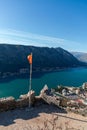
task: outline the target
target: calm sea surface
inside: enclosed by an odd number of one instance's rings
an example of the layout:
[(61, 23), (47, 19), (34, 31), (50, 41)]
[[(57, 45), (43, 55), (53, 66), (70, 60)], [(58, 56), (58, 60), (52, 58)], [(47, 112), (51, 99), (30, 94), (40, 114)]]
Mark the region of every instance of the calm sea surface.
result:
[[(74, 69), (70, 69), (62, 71), (57, 72), (43, 73), (35, 73), (33, 74), (32, 83), (32, 89), (35, 90), (36, 94), (39, 94), (40, 90), (42, 89), (45, 84), (47, 84), (49, 88), (53, 88), (57, 86), (58, 85), (63, 85), (74, 86), (78, 87), (78, 86), (82, 85), (83, 82), (87, 82), (87, 68), (78, 68)], [(19, 78), (6, 82), (1, 82), (0, 85), (0, 97), (4, 97), (13, 96), (16, 98), (20, 97), (19, 96), (19, 95), (24, 94), (28, 92), (29, 84), (29, 79), (27, 78)]]

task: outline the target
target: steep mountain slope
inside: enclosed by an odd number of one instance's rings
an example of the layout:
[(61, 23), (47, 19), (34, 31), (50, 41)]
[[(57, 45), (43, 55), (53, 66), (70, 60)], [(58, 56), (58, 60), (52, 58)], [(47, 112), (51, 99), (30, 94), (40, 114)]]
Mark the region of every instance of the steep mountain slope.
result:
[(14, 45), (0, 44), (0, 71), (1, 73), (6, 72), (19, 72), (20, 69), (25, 68), (29, 68), (29, 64), (27, 60), (27, 55), (29, 55), (32, 51), (33, 55), (33, 70), (40, 69), (38, 70), (53, 68), (59, 67), (60, 68), (65, 68), (70, 67), (84, 65), (81, 62), (76, 59), (73, 55), (61, 48), (54, 48), (42, 47), (26, 46), (18, 45)]
[(77, 59), (83, 62), (86, 62), (87, 64), (87, 53), (79, 52), (71, 52)]

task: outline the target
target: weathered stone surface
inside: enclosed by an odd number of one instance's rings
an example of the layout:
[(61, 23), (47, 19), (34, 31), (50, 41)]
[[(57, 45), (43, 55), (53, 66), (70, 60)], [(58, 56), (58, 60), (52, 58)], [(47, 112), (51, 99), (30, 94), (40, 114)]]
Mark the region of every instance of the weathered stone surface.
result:
[(60, 106), (65, 107), (67, 107), (67, 104), (68, 100), (67, 99), (61, 98), (60, 101)]
[(78, 102), (71, 100), (67, 102), (67, 106), (72, 107), (77, 107), (75, 108), (79, 107), (79, 106)]
[(60, 100), (56, 100), (56, 97), (52, 96), (54, 97), (50, 96), (49, 96), (45, 94), (44, 93), (41, 97), (45, 102), (49, 104), (53, 104), (59, 106), (60, 102)]
[(48, 92), (48, 86), (46, 84), (41, 91), (40, 94), (41, 95)]
[(33, 106), (33, 104), (35, 100), (35, 92), (34, 91), (30, 91), (28, 94), (22, 95), (20, 97), (16, 102), (16, 107), (24, 107), (29, 105), (29, 101), (31, 106), (32, 104)]
[(19, 106), (19, 108), (23, 107), (28, 106), (29, 102), (29, 100), (27, 99), (18, 99), (16, 102), (16, 107), (18, 108)]
[(13, 97), (10, 97), (6, 98), (1, 98), (0, 101), (0, 111), (6, 111), (10, 109), (10, 110), (15, 108), (16, 106), (16, 102), (14, 98)]
[(41, 99), (43, 99), (46, 103), (51, 104), (53, 104), (59, 107), (60, 101), (59, 99), (58, 99), (49, 92), (47, 85), (45, 85), (43, 89), (41, 91), (40, 95)]
[[(31, 106), (35, 104), (36, 106), (40, 105), (44, 103), (53, 104), (59, 107), (63, 107), (67, 109), (66, 110), (72, 111), (77, 113), (81, 113), (87, 115), (87, 99), (86, 101), (87, 96), (85, 95), (87, 95), (87, 91), (84, 91), (82, 87), (81, 89), (77, 88), (73, 89), (74, 91), (74, 92), (69, 89), (69, 92), (67, 87), (67, 93), (69, 93), (68, 96), (63, 96), (63, 93), (65, 93), (65, 89), (63, 92), (62, 90), (62, 95), (60, 92), (59, 94), (57, 93), (55, 94), (53, 89), (53, 91), (49, 90), (47, 85), (45, 85), (43, 89), (41, 91), (39, 96), (35, 96), (35, 92), (34, 91), (30, 91), (29, 93), (24, 95), (20, 95), (19, 99), (15, 100), (15, 98), (14, 97), (2, 98), (0, 100), (0, 111), (5, 111), (17, 108), (20, 108), (28, 106), (30, 102), (30, 104)], [(72, 92), (74, 93), (72, 95), (71, 91)], [(77, 89), (77, 93), (76, 91)]]
[(5, 111), (13, 109), (18, 108), (24, 107), (29, 105), (29, 101), (30, 101), (30, 105), (34, 105), (33, 104), (35, 100), (35, 92), (34, 91), (30, 91), (28, 94), (22, 95), (21, 95), (19, 99), (15, 100), (15, 98), (14, 97), (2, 98), (0, 100), (0, 111)]
[(82, 88), (84, 89), (87, 89), (87, 82), (86, 82), (82, 84)]

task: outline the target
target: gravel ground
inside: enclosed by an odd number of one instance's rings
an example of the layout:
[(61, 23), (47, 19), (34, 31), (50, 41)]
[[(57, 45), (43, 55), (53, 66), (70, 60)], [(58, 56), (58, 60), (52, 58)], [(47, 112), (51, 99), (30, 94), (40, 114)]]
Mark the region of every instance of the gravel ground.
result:
[(0, 130), (87, 130), (87, 117), (84, 117), (80, 115), (72, 113), (67, 113), (66, 111), (55, 106), (45, 104), (41, 104), (30, 108), (26, 107), (28, 108), (17, 109), (5, 112), (0, 113)]

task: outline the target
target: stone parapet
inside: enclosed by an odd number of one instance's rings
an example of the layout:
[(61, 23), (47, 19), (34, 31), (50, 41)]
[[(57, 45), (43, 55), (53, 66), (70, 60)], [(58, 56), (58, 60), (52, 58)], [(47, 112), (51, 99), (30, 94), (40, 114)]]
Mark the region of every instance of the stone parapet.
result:
[(17, 108), (25, 107), (29, 105), (29, 101), (30, 101), (30, 105), (34, 105), (33, 104), (35, 100), (35, 92), (34, 91), (30, 91), (28, 94), (22, 95), (18, 98), (20, 99), (15, 100), (15, 98), (13, 97), (1, 98), (0, 101), (0, 112), (3, 111), (11, 110)]

